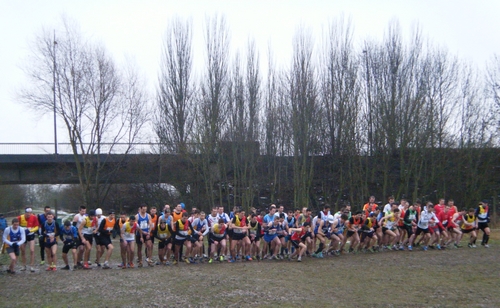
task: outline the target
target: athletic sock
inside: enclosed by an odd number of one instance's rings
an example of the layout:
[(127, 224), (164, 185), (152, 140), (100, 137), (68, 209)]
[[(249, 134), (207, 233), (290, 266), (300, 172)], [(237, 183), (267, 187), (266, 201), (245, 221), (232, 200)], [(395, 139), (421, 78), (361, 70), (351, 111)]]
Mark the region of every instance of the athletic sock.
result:
[(483, 241), (482, 239), (483, 244), (488, 244), (489, 237), (490, 236), (485, 233), (483, 236)]
[(323, 246), (323, 243), (320, 243), (319, 247), (315, 253), (317, 254), (321, 252), (322, 252), (324, 244)]

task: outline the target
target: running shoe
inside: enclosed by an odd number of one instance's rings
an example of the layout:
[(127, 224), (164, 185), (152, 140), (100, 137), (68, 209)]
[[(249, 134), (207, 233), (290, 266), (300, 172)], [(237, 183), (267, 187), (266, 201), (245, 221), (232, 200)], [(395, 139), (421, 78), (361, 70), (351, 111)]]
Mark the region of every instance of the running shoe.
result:
[(108, 263), (105, 262), (102, 268), (105, 269), (111, 269), (111, 268)]
[(323, 254), (321, 251), (318, 255), (317, 253), (317, 258), (323, 258)]
[(195, 260), (191, 257), (188, 258), (189, 263), (193, 264), (196, 263)]
[(408, 251), (412, 251), (412, 246), (408, 246)]
[(230, 263), (234, 263), (235, 261), (233, 258), (229, 258), (228, 261)]
[(165, 261), (164, 265), (166, 266), (170, 266), (172, 264), (168, 261)]
[(35, 268), (34, 267), (30, 267), (30, 271), (33, 272), (35, 272)]
[(52, 271), (57, 271), (57, 267), (55, 266), (53, 266), (52, 269)]
[(10, 269), (7, 269), (7, 273), (9, 274), (13, 274), (11, 275), (15, 274), (15, 271), (11, 271)]
[(52, 271), (52, 267), (50, 266), (46, 268), (46, 271)]
[(318, 256), (316, 255), (318, 254), (314, 253), (313, 252), (312, 257), (316, 258)]
[(297, 262), (301, 262), (302, 260), (301, 256), (300, 255), (297, 259)]
[(45, 261), (43, 260), (41, 260), (40, 265), (45, 265)]
[(247, 254), (246, 259), (248, 261), (252, 261), (252, 259), (249, 254), (248, 256)]
[(428, 246), (423, 246), (423, 250), (426, 251), (428, 250)]
[(223, 262), (224, 261), (224, 257), (222, 256), (220, 256), (219, 259), (220, 262)]
[(25, 264), (24, 266), (21, 267), (20, 271), (26, 271), (27, 268)]
[(436, 249), (441, 250), (441, 248), (440, 244), (437, 244), (436, 247)]
[(187, 258), (185, 258), (184, 261), (188, 264), (190, 264), (191, 263), (189, 259)]
[(400, 245), (399, 248), (400, 251), (404, 251), (404, 246), (402, 245)]
[(139, 268), (142, 268), (143, 267), (143, 263), (141, 262), (139, 262), (138, 265)]
[(470, 242), (468, 245), (469, 248), (472, 248), (472, 244)]
[(485, 249), (486, 248), (489, 248), (490, 247), (489, 244), (484, 244)]
[(213, 260), (211, 257), (208, 262), (210, 264), (214, 263), (213, 262)]
[(84, 263), (83, 265), (83, 269), (84, 269), (88, 270), (91, 269), (88, 263)]
[(129, 263), (128, 266), (130, 268), (134, 268), (134, 264), (133, 263)]
[(472, 244), (472, 248), (476, 248), (477, 246), (474, 244)]
[(60, 269), (65, 270), (70, 270), (70, 266), (68, 265), (65, 266)]
[(177, 265), (178, 263), (177, 259), (176, 261), (175, 259), (173, 262), (173, 265)]

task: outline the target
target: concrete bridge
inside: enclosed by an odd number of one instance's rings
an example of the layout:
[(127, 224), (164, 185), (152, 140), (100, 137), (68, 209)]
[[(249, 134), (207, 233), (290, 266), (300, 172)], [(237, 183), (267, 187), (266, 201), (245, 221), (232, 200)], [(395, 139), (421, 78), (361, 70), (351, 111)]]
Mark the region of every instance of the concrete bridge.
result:
[[(25, 184), (75, 184), (79, 183), (75, 156), (67, 151), (59, 151), (67, 154), (47, 154), (47, 148), (55, 146), (52, 144), (0, 144), (0, 185)], [(99, 183), (166, 183), (171, 182), (174, 178), (178, 180), (180, 171), (187, 171), (187, 160), (175, 154), (145, 154), (145, 152), (151, 153), (150, 149), (145, 149), (145, 145), (152, 146), (152, 144), (142, 144), (143, 146), (132, 154), (107, 154), (91, 156), (94, 168), (99, 160), (103, 166), (100, 170)], [(83, 158), (80, 154), (78, 161), (83, 163)]]

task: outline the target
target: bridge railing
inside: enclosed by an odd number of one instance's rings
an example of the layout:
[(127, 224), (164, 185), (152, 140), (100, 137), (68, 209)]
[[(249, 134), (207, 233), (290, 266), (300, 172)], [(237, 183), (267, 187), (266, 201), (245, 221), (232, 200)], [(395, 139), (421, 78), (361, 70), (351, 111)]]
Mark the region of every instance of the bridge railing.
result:
[[(38, 155), (55, 154), (55, 148), (54, 143), (0, 143), (0, 155), (22, 155), (26, 154), (33, 155)], [(143, 153), (150, 154), (159, 152), (159, 143), (136, 143), (132, 144), (124, 143), (101, 143), (101, 153), (119, 154), (123, 154), (127, 152), (133, 154), (139, 154)], [(73, 154), (72, 148), (70, 143), (58, 143), (57, 148), (57, 154)], [(84, 144), (84, 148), (88, 148), (88, 144)]]

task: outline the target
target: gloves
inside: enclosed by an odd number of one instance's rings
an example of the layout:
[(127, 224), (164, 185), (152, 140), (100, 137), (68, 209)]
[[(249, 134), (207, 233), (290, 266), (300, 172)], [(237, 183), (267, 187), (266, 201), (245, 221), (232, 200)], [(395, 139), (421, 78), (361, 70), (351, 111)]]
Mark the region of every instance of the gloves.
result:
[(12, 243), (11, 247), (13, 248), (17, 248), (18, 247), (18, 243), (17, 242), (13, 242), (15, 243)]

